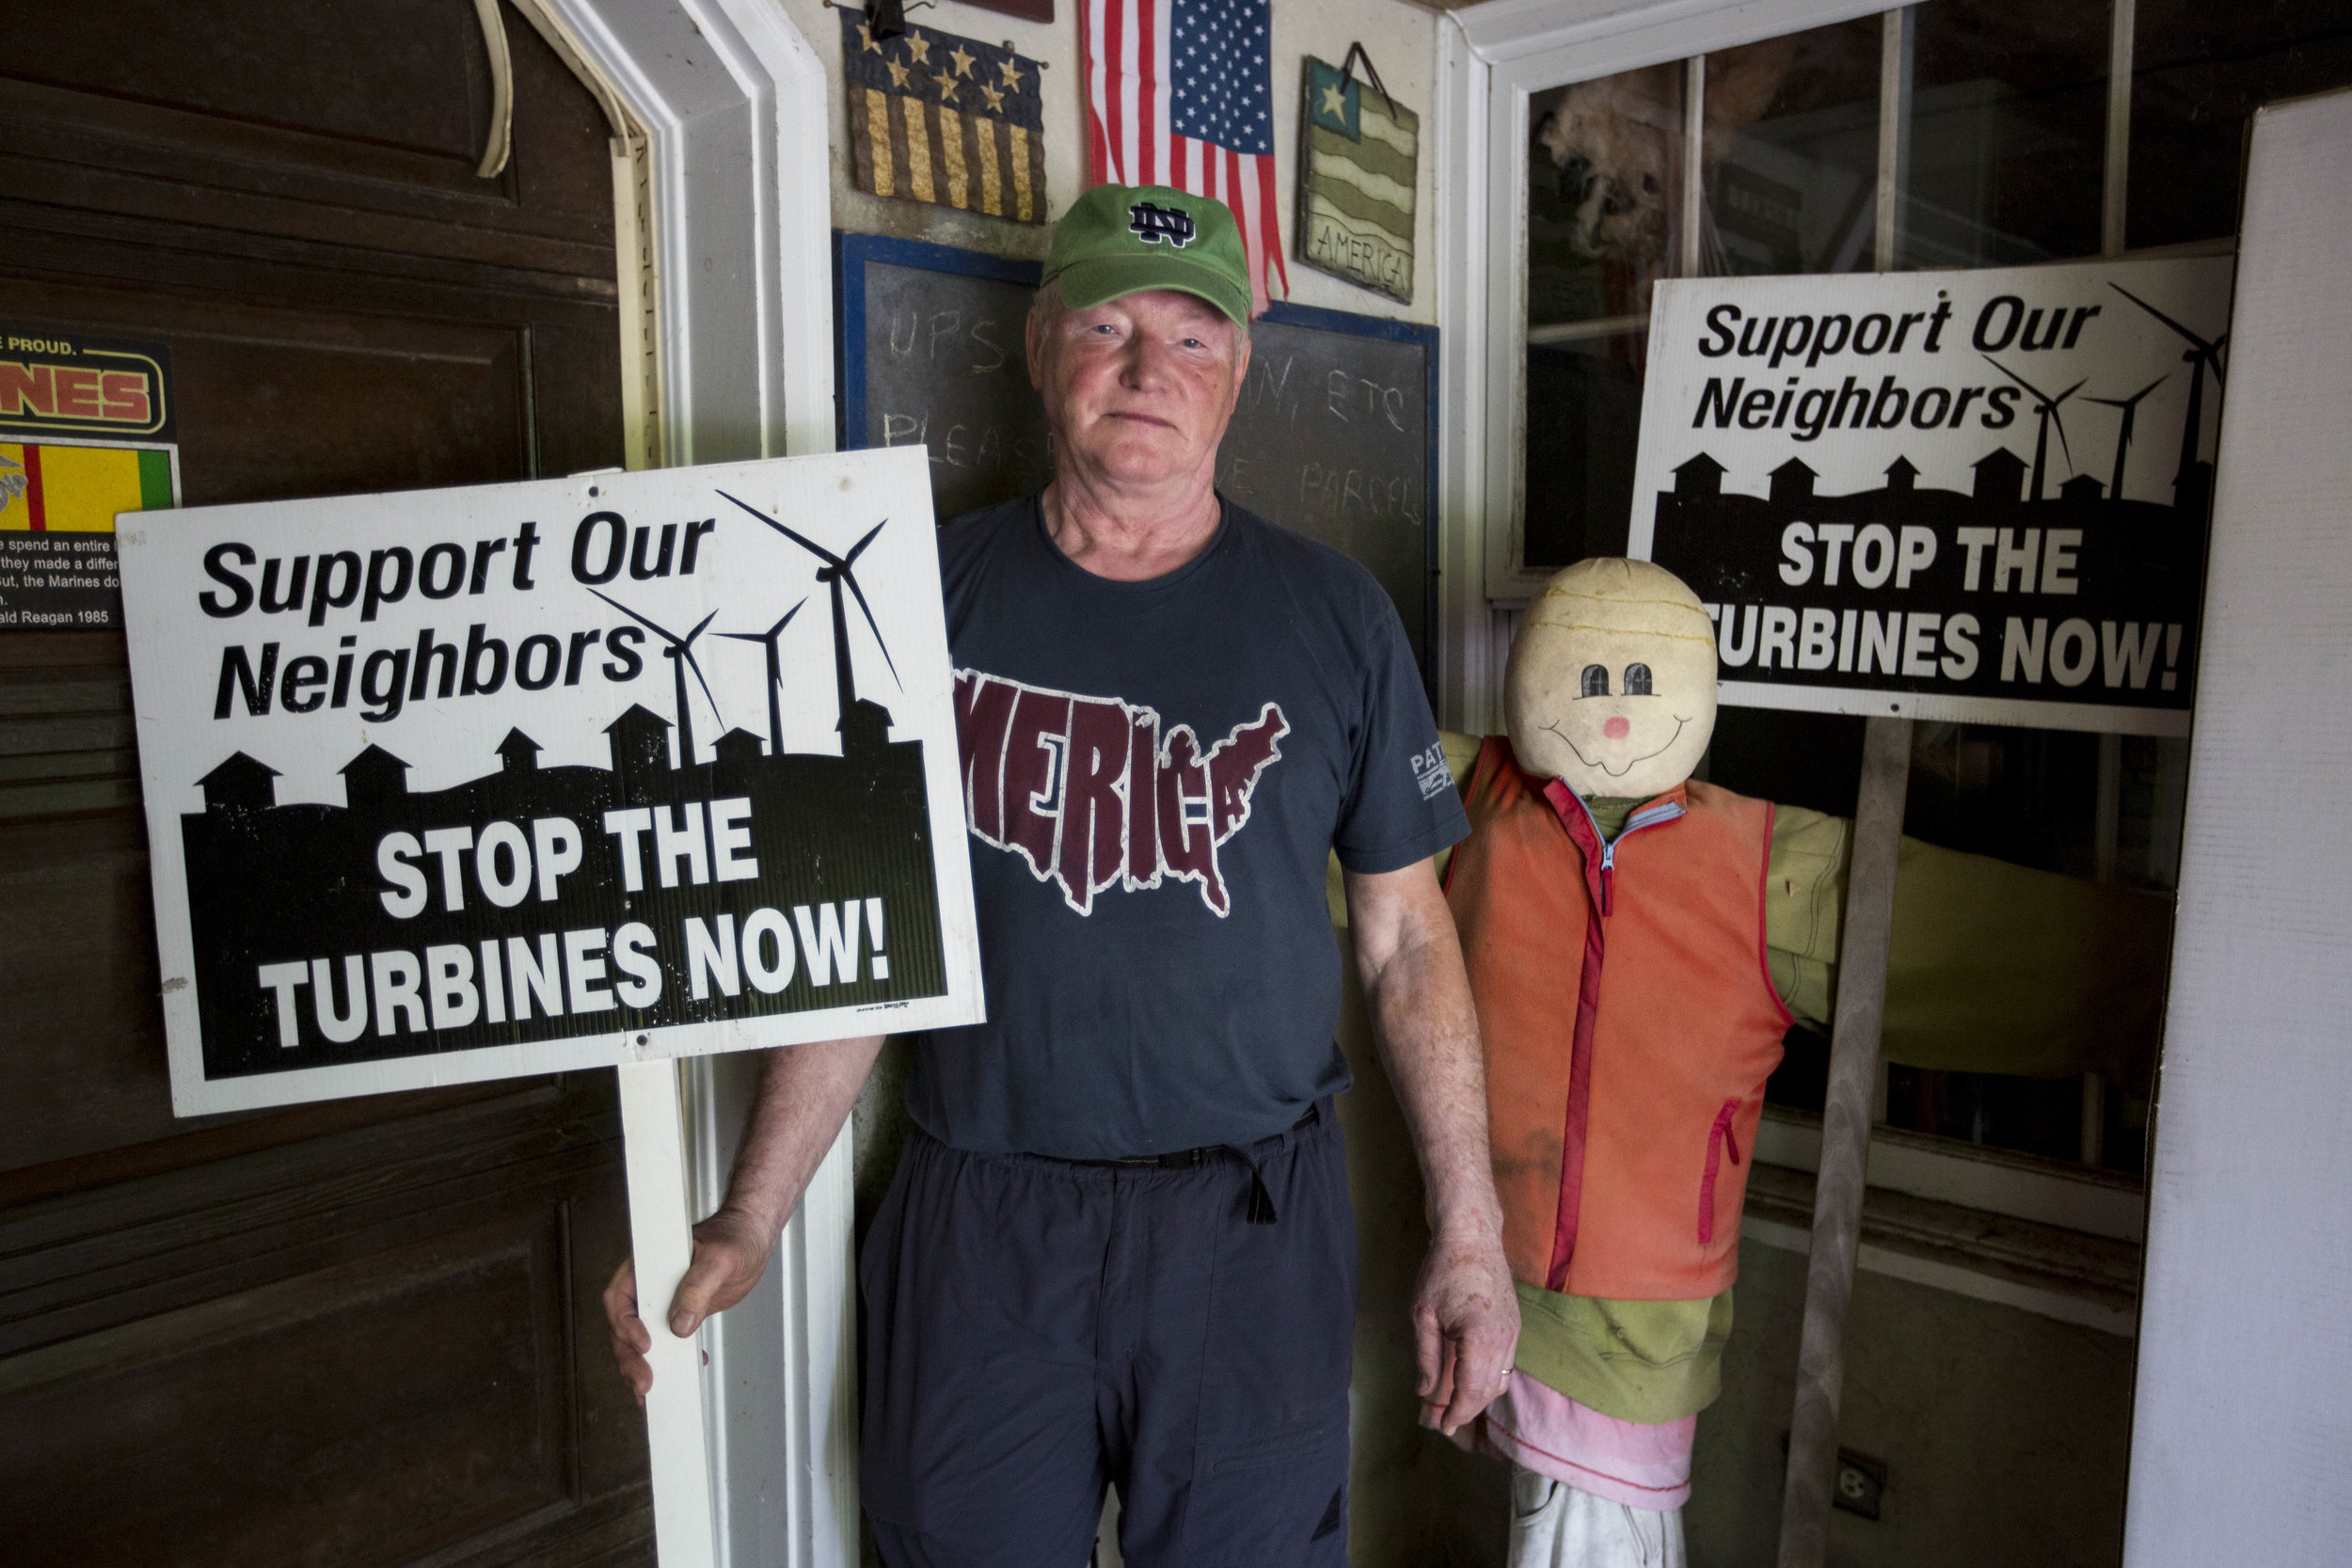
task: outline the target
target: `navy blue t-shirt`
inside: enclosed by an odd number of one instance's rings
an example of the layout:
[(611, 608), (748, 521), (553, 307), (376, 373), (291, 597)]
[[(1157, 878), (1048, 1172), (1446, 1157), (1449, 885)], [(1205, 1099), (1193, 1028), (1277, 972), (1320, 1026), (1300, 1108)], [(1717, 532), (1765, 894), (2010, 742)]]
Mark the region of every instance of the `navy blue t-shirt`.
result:
[(1347, 558), (1227, 503), (1211, 545), (1179, 570), (1145, 582), (1108, 581), (1074, 565), (1053, 542), (1034, 497), (977, 512), (946, 527), (940, 540), (988, 1014), (986, 1024), (935, 1032), (916, 1043), (906, 1101), (914, 1120), (942, 1141), (967, 1150), (1098, 1159), (1248, 1141), (1281, 1131), (1350, 1079), (1335, 1042), (1343, 977), (1325, 897), (1327, 855), (1362, 874), (1402, 869), (1463, 838), (1468, 830), (1401, 621), (1374, 577)]

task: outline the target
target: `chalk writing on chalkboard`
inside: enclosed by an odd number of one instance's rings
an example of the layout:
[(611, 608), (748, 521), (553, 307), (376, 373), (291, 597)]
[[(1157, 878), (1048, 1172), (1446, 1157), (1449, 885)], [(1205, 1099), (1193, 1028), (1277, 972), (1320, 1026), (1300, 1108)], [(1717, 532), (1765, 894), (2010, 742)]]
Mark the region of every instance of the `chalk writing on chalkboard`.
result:
[[(1390, 594), (1424, 668), (1432, 591), (1429, 499), (1434, 482), (1436, 329), (1346, 313), (1278, 304), (1251, 326), (1252, 366), (1217, 457), (1217, 486), (1232, 501), (1359, 560)], [(846, 446), (925, 445), (930, 460), (936, 514), (942, 520), (1043, 487), (1051, 476), (1051, 451), (1041, 410), (1025, 372), (1024, 328), (1038, 265), (915, 242), (846, 234), (839, 237), (842, 443)]]
[(1325, 310), (1278, 306), (1253, 326), (1251, 369), (1218, 457), (1217, 483), (1225, 496), (1277, 523), (1346, 553), (1368, 568), (1394, 599), (1418, 655), (1424, 655), (1430, 590), (1427, 503), (1432, 477), (1434, 330)]

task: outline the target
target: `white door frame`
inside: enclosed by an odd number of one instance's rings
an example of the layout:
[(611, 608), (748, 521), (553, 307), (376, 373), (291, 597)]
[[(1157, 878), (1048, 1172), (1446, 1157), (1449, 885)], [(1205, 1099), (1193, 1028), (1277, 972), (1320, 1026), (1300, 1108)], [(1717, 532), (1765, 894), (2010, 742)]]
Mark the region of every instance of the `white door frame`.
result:
[[(648, 135), (662, 454), (676, 466), (833, 451), (835, 437), (828, 88), (821, 59), (773, 0), (541, 0), (581, 58), (625, 103)], [(702, 1329), (704, 1425), (710, 1463), (717, 1562), (750, 1568), (848, 1568), (858, 1560), (850, 1135), (846, 1126), (782, 1235), (773, 1262), (753, 1295)], [(719, 1056), (683, 1063), (689, 1190), (695, 1213), (707, 1213), (723, 1197), (759, 1058)], [(580, 1336), (588, 1376), (601, 1375), (602, 1338), (591, 1324)]]

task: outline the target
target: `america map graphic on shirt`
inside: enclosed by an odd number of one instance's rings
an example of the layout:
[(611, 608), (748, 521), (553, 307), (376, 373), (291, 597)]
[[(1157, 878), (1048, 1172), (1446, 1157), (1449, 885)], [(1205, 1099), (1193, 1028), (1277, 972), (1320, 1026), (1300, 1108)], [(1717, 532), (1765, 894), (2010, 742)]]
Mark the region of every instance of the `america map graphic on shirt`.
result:
[(967, 815), (973, 835), (992, 847), (1021, 855), (1039, 880), (1057, 884), (1069, 908), (1090, 916), (1097, 893), (1155, 889), (1169, 879), (1196, 883), (1206, 908), (1222, 919), (1232, 906), (1217, 852), (1249, 820), (1253, 793), (1263, 773), (1281, 756), (1279, 744), (1291, 726), (1275, 702), (1205, 748), (1189, 724), (1164, 729), (1157, 711), (1122, 701), (1031, 686), (975, 670), (956, 671), (955, 702)]

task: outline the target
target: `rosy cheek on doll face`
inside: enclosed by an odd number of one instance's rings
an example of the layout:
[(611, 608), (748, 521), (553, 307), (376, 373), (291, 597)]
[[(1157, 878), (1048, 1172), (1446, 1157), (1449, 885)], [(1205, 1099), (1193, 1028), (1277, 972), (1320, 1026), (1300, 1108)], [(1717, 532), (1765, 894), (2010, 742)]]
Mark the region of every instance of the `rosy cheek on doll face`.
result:
[(1608, 718), (1603, 726), (1603, 733), (1606, 737), (1613, 740), (1625, 738), (1630, 732), (1630, 722), (1622, 716)]

